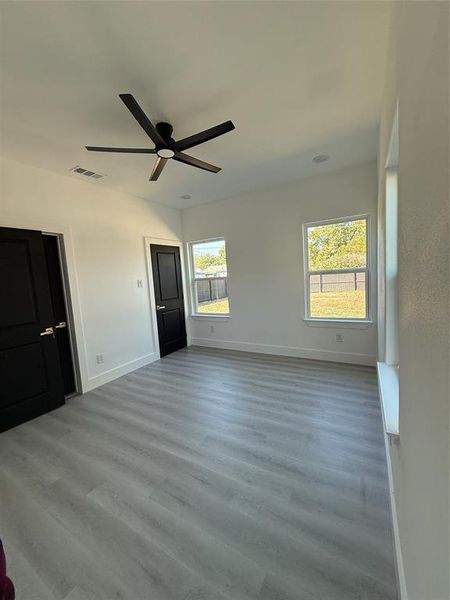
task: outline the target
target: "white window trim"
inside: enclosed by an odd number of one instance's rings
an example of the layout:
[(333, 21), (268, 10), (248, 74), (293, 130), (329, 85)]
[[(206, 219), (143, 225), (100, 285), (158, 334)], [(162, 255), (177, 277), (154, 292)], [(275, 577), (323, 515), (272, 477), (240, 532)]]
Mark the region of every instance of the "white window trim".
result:
[[(201, 313), (197, 312), (197, 307), (195, 287), (195, 282), (205, 280), (205, 278), (195, 278), (194, 273), (195, 273), (193, 251), (193, 246), (197, 244), (218, 241), (223, 241), (226, 249), (226, 241), (225, 237), (214, 237), (187, 242), (187, 250), (189, 273), (191, 305), (191, 317), (196, 318), (209, 319), (207, 318), (218, 319), (227, 319), (231, 317), (230, 300), (228, 295), (229, 308), (229, 312), (225, 314), (223, 313)], [(227, 291), (228, 289), (228, 261), (227, 263)]]
[(398, 367), (399, 360), (398, 355), (398, 173), (396, 169), (387, 169), (385, 173), (385, 212), (384, 216), (385, 220), (384, 228), (385, 238), (384, 263), (385, 317), (385, 336), (384, 334), (385, 345), (384, 360), (387, 365)]
[(398, 100), (392, 126), (388, 152), (385, 166), (384, 225), (384, 250), (382, 275), (384, 284), (384, 312), (382, 320), (384, 334), (382, 343), (384, 347), (381, 356), (385, 362), (377, 362), (378, 379), (384, 426), (389, 444), (399, 444), (400, 439), (399, 404), (398, 305), (398, 192), (399, 145)]
[[(361, 327), (365, 327), (370, 326), (373, 322), (371, 316), (372, 310), (370, 294), (371, 288), (371, 271), (372, 267), (370, 250), (371, 246), (371, 222), (370, 215), (366, 213), (351, 216), (341, 217), (313, 222), (303, 224), (303, 252), (304, 274), (305, 306), (305, 315), (303, 320), (309, 325), (327, 326), (332, 325), (336, 326)], [(317, 271), (309, 271), (309, 259), (307, 237), (308, 228), (363, 219), (366, 219), (366, 267), (357, 269), (341, 269)], [(344, 273), (352, 271), (366, 272), (365, 284), (366, 290), (366, 316), (363, 318), (343, 318), (313, 317), (310, 313), (310, 275), (323, 273)]]

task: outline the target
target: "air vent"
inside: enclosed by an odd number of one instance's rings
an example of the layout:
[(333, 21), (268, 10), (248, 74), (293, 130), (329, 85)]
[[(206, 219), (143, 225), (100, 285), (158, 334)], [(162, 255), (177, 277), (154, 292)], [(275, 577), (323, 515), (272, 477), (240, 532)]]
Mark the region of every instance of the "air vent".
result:
[(314, 163), (319, 164), (327, 161), (328, 159), (329, 161), (329, 156), (325, 154), (320, 154), (313, 157), (312, 160)]
[(106, 176), (101, 174), (100, 174), (76, 165), (70, 169), (69, 170), (74, 173), (78, 175), (82, 175), (82, 176), (97, 180), (102, 178)]

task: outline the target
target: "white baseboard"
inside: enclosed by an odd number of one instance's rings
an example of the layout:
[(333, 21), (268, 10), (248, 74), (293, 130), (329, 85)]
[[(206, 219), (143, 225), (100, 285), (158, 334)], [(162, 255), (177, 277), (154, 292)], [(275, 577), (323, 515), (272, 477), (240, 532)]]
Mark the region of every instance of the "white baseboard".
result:
[(396, 502), (394, 487), (393, 474), (391, 459), (391, 448), (397, 448), (396, 444), (391, 446), (392, 439), (386, 432), (384, 435), (386, 451), (388, 477), (388, 481), (390, 501), (394, 542), (394, 548), (396, 564), (396, 573), (399, 596), (399, 600), (408, 600), (405, 575), (402, 554), (398, 521)]
[(191, 342), (193, 346), (200, 346), (243, 351), (284, 356), (345, 363), (374, 366), (376, 365), (376, 357), (372, 355), (333, 351), (324, 351), (315, 349), (252, 343), (248, 342), (220, 340), (208, 338), (192, 338)]
[(153, 362), (159, 358), (158, 353), (154, 352), (153, 353), (146, 355), (125, 363), (114, 368), (89, 378), (82, 386), (82, 392), (85, 393), (94, 389), (117, 378)]

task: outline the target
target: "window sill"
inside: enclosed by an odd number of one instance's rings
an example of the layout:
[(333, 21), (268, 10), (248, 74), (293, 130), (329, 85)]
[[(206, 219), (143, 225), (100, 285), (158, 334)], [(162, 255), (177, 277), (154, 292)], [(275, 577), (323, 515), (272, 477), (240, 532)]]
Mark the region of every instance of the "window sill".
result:
[(204, 314), (190, 314), (191, 318), (198, 318), (203, 319), (207, 318), (220, 319), (228, 319), (232, 316), (229, 314), (222, 314), (206, 313)]
[(394, 366), (390, 366), (385, 363), (379, 362), (377, 364), (378, 379), (384, 426), (386, 433), (391, 443), (398, 443), (399, 437), (399, 391), (398, 368)]
[(309, 326), (325, 327), (344, 328), (360, 328), (365, 329), (369, 328), (373, 325), (373, 321), (369, 320), (331, 319), (305, 318), (302, 320)]

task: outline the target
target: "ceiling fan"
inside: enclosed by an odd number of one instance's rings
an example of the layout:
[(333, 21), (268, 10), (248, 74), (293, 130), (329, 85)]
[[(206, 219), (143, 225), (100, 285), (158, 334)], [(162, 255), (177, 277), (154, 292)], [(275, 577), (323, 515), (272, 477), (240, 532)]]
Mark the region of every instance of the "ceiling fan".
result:
[(234, 124), (230, 120), (209, 129), (177, 141), (172, 138), (173, 126), (165, 122), (159, 122), (154, 126), (131, 94), (119, 94), (119, 96), (136, 120), (155, 144), (155, 148), (114, 148), (108, 147), (86, 146), (88, 151), (150, 154), (156, 154), (157, 156), (149, 181), (157, 181), (168, 160), (173, 159), (179, 162), (215, 173), (220, 172), (220, 168), (186, 154), (183, 151), (203, 143), (235, 129)]

